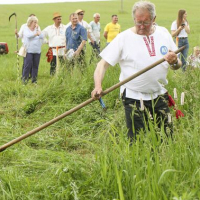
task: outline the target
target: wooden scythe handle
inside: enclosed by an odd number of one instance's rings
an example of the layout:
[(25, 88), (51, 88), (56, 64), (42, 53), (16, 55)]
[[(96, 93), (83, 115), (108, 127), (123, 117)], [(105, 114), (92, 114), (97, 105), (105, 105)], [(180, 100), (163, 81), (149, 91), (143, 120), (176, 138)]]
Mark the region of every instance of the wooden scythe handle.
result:
[[(69, 110), (53, 119), (34, 129), (7, 143), (0, 147), (0, 152), (4, 151), (7, 148), (34, 134), (53, 124), (58, 121), (67, 116), (73, 113), (87, 105), (94, 101), (94, 100), (92, 97), (84, 102)], [(165, 61), (163, 57), (162, 59), (161, 59), (147, 67), (134, 74), (126, 79), (114, 85), (107, 89), (103, 92), (103, 96), (118, 88), (122, 85), (137, 77), (155, 67)], [(175, 51), (176, 54), (183, 50), (186, 47), (184, 46)]]

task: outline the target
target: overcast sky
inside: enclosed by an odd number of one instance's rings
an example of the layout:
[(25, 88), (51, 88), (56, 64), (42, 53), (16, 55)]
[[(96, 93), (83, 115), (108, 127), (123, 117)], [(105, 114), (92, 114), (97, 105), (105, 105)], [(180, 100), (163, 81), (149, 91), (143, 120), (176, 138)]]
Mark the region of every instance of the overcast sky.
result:
[(31, 4), (46, 3), (53, 3), (68, 2), (76, 2), (91, 1), (109, 1), (107, 0), (0, 0), (0, 4), (6, 4), (4, 5), (9, 4)]

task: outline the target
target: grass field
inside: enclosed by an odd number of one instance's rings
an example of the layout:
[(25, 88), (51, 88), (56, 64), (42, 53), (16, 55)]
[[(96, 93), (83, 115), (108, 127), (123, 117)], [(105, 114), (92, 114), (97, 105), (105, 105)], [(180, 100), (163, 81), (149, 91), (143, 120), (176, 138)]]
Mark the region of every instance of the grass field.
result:
[[(188, 70), (184, 73), (179, 70), (175, 72), (169, 70), (169, 83), (166, 87), (172, 95), (173, 89), (177, 87), (178, 95), (177, 105), (186, 116), (179, 120), (175, 119), (174, 110), (172, 114), (174, 126), (174, 135), (173, 140), (165, 138), (163, 131), (156, 129), (154, 122), (150, 122), (150, 130), (137, 141), (134, 145), (130, 147), (126, 137), (126, 130), (123, 107), (119, 95), (119, 90), (114, 91), (103, 98), (108, 108), (106, 112), (103, 111), (98, 101), (94, 102), (75, 113), (0, 153), (0, 200), (36, 200), (40, 199), (51, 200), (160, 200), (200, 200), (200, 156), (199, 152), (200, 144), (199, 136), (200, 126), (199, 102), (200, 74), (199, 70)], [(16, 11), (18, 27), (25, 22), (29, 14), (33, 13), (37, 15), (41, 29), (52, 23), (52, 13), (58, 11), (63, 15), (62, 23), (67, 24), (69, 14), (80, 8), (86, 10), (85, 20), (89, 22), (95, 12), (100, 12), (101, 18), (102, 34), (104, 26), (110, 21), (111, 14), (118, 14), (120, 23), (123, 31), (132, 26), (131, 11), (132, 6), (135, 1), (125, 0), (122, 13), (120, 1), (108, 2), (67, 3), (32, 5), (18, 5), (0, 6), (0, 42), (7, 42), (10, 50), (9, 54), (0, 56), (1, 69), (0, 78), (0, 97), (1, 101), (0, 110), (0, 146), (39, 126), (90, 98), (90, 94), (93, 88), (93, 75), (97, 60), (87, 67), (83, 75), (77, 67), (70, 74), (64, 66), (56, 77), (49, 77), (49, 65), (46, 61), (47, 46), (43, 45), (37, 85), (28, 84), (24, 86), (20, 82), (22, 60), (20, 57), (20, 69), (17, 68), (16, 48), (16, 40), (14, 36), (15, 22), (14, 18), (8, 21), (9, 15)], [(175, 1), (169, 0), (154, 0), (157, 10), (157, 18), (156, 22), (170, 30), (171, 22), (175, 20), (179, 9), (183, 8), (187, 10), (191, 31), (189, 36), (190, 52), (193, 46), (200, 45), (199, 9), (200, 5), (200, 0), (179, 0)], [(119, 67), (108, 69), (103, 85), (105, 89), (118, 82)], [(185, 91), (185, 105), (180, 105), (180, 93)], [(88, 44), (86, 59), (89, 64), (91, 49)], [(164, 138), (162, 144), (156, 138), (156, 134), (160, 138)], [(102, 36), (102, 47), (106, 45)]]

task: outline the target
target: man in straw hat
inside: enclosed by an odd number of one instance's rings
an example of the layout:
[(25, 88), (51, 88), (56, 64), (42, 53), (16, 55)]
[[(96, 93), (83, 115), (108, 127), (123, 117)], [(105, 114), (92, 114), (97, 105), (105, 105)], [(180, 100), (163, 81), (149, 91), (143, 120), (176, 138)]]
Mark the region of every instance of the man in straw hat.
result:
[(166, 60), (152, 69), (135, 78), (121, 86), (120, 91), (122, 98), (125, 111), (126, 121), (128, 132), (128, 137), (131, 142), (137, 139), (138, 134), (142, 131), (145, 131), (146, 126), (153, 116), (153, 121), (160, 129), (164, 124), (164, 129), (167, 136), (173, 132), (167, 132), (167, 127), (171, 128), (170, 120), (168, 121), (169, 112), (168, 101), (169, 97), (167, 91), (164, 87), (168, 82), (166, 78), (169, 66), (174, 70), (179, 69), (182, 63), (174, 52), (177, 48), (171, 36), (166, 28), (154, 25), (156, 17), (155, 5), (148, 1), (137, 1), (133, 7), (132, 14), (135, 26), (117, 35), (113, 40), (100, 54), (102, 58), (98, 64), (94, 74), (95, 87), (91, 94), (92, 98), (97, 99), (101, 97), (102, 93), (102, 82), (106, 71), (109, 65), (115, 66), (118, 62), (121, 68), (120, 81), (127, 79), (131, 75), (136, 73), (148, 66), (163, 58)]
[[(47, 27), (42, 31), (46, 40), (48, 40), (45, 42), (47, 42), (50, 48), (51, 51), (52, 49), (53, 56), (54, 57), (50, 59), (50, 75), (54, 75), (56, 70), (56, 66), (57, 62), (56, 57), (57, 53), (58, 53), (59, 60), (62, 64), (63, 60), (63, 58), (65, 51), (66, 40), (65, 36), (66, 26), (61, 23), (62, 21), (62, 17), (60, 13), (59, 12), (55, 12), (54, 14), (53, 12), (53, 16), (52, 20), (54, 21), (54, 24)], [(57, 52), (56, 47), (58, 50), (58, 52)]]

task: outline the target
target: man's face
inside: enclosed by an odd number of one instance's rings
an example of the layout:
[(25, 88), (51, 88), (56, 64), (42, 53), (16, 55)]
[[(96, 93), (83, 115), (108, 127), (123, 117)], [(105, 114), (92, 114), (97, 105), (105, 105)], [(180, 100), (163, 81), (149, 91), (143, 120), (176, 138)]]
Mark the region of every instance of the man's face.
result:
[(54, 19), (54, 21), (56, 25), (60, 25), (62, 20), (61, 21), (61, 17), (58, 17)]
[(98, 15), (97, 14), (95, 18), (94, 16), (94, 20), (96, 23), (100, 21), (100, 16)]
[(77, 25), (78, 21), (78, 15), (72, 15), (70, 19), (70, 20), (72, 24), (73, 25)]
[(118, 17), (117, 16), (113, 16), (112, 19), (112, 23), (116, 24), (118, 21)]
[(81, 21), (82, 21), (82, 20), (84, 16), (84, 12), (80, 12), (79, 14), (78, 12), (78, 20)]
[(151, 34), (151, 29), (153, 24), (155, 20), (155, 17), (152, 21), (150, 14), (147, 10), (136, 10), (135, 15), (135, 16), (134, 20), (136, 29), (136, 33), (140, 35), (147, 35), (147, 36)]

